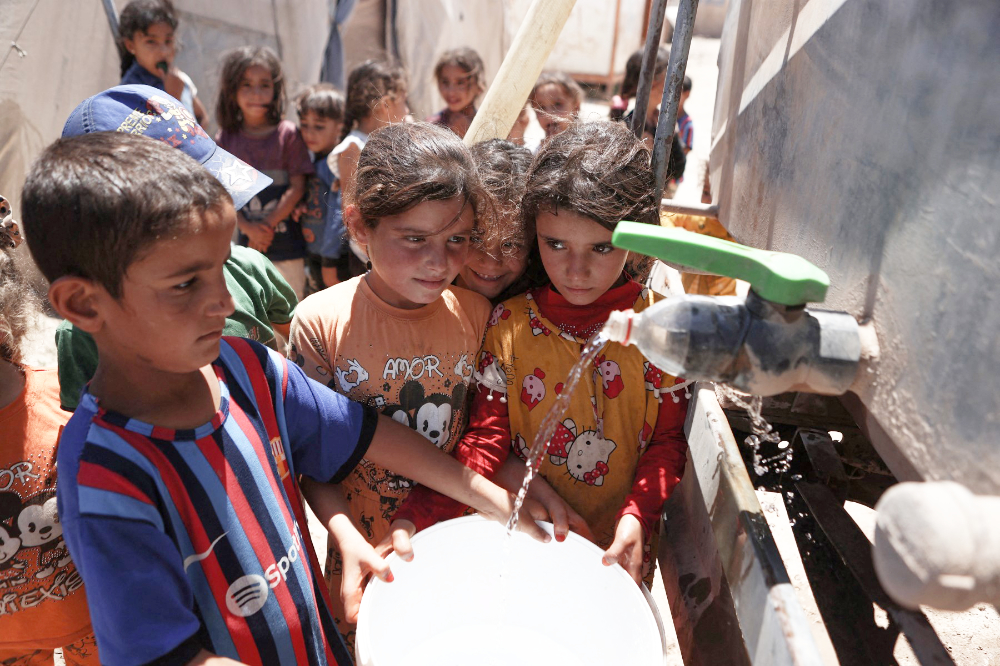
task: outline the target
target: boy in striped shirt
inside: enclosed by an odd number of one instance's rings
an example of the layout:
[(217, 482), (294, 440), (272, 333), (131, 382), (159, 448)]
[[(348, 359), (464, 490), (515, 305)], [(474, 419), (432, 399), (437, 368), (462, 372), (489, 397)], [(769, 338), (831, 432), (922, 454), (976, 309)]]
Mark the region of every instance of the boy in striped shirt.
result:
[[(23, 221), (32, 255), (51, 284), (48, 299), (62, 316), (94, 337), (100, 354), (98, 369), (60, 440), (58, 504), (65, 540), (84, 580), (103, 664), (351, 664), (350, 658), (330, 618), (317, 561), (306, 536), (297, 474), (325, 483), (341, 480), (363, 456), (469, 503), (497, 518), (510, 510), (510, 495), (469, 471), (414, 432), (307, 379), (298, 367), (254, 341), (221, 337), (233, 306), (223, 274), (236, 217), (231, 198), (218, 180), (184, 153), (151, 138), (108, 132), (63, 139), (50, 146), (33, 166), (23, 192)], [(359, 536), (337, 540), (356, 566), (392, 578), (384, 564)], [(338, 502), (338, 488), (327, 485), (331, 506)]]

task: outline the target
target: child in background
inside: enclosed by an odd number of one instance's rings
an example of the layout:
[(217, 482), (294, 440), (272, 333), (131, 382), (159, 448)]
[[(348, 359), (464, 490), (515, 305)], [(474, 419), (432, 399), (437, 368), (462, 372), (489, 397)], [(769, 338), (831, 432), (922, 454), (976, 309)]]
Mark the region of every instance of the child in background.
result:
[(478, 96), (485, 91), (485, 76), (483, 63), (477, 52), (467, 47), (461, 47), (444, 52), (438, 60), (434, 69), (434, 76), (441, 96), (447, 104), (445, 108), (425, 120), (429, 122), (447, 127), (456, 133), (460, 138), (464, 137), (476, 113), (475, 103)]
[(176, 55), (175, 32), (178, 24), (174, 8), (170, 0), (133, 0), (124, 7), (119, 17), (120, 40), (118, 46), (121, 59), (121, 84), (142, 84), (160, 89), (179, 100), (202, 125), (207, 120), (207, 113), (197, 94), (197, 89), (190, 77), (173, 64)]
[[(216, 145), (177, 100), (154, 88), (139, 84), (112, 88), (89, 98), (76, 107), (65, 124), (62, 134), (64, 138), (92, 132), (117, 131), (136, 133), (172, 145), (198, 161), (225, 186), (239, 209), (271, 183), (270, 179)], [(254, 339), (274, 349), (277, 345), (275, 331), (287, 340), (289, 326), (297, 299), (292, 289), (270, 261), (256, 250), (235, 246), (224, 267), (227, 286), (235, 302), (235, 312), (226, 320), (225, 335)], [(98, 366), (98, 350), (93, 337), (64, 320), (57, 326), (56, 337), (61, 406), (70, 412), (76, 409), (83, 386), (92, 378)], [(241, 178), (232, 178), (233, 173), (239, 173)]]
[(547, 137), (551, 137), (562, 131), (578, 117), (584, 96), (583, 89), (569, 76), (562, 72), (543, 72), (536, 82), (528, 98), (534, 110), (539, 123), (545, 131)]
[(307, 88), (296, 101), (300, 132), (307, 147), (313, 155), (316, 177), (310, 179), (306, 198), (307, 210), (299, 219), (307, 245), (307, 266), (312, 285), (312, 291), (318, 291), (349, 278), (344, 239), (340, 184), (327, 164), (326, 158), (339, 143), (344, 125), (345, 101), (343, 94), (329, 83), (320, 83)]
[[(372, 267), (367, 273), (304, 299), (293, 320), (289, 355), (311, 377), (413, 429), (444, 451), (451, 451), (464, 428), (468, 386), (473, 374), (473, 364), (490, 311), (490, 303), (478, 294), (451, 285), (467, 258), (477, 215), (482, 213), (485, 196), (467, 148), (451, 130), (427, 123), (400, 123), (373, 132), (360, 156), (354, 193), (349, 192), (345, 218), (350, 232), (369, 255)], [(341, 483), (355, 523), (369, 542), (376, 545), (386, 535), (391, 517), (414, 484), (410, 479), (390, 472), (375, 460), (365, 459)], [(325, 574), (332, 594), (342, 585), (340, 555), (330, 551)], [(356, 614), (353, 609), (334, 609), (341, 632), (352, 644)]]
[(9, 203), (0, 195), (0, 469), (9, 471), (10, 476), (0, 494), (0, 586), (3, 590), (3, 612), (0, 616), (0, 663), (22, 665), (53, 664), (53, 650), (61, 647), (67, 666), (100, 665), (82, 580), (62, 541), (62, 530), (56, 509), (56, 451), (58, 438), (70, 415), (59, 409), (59, 388), (56, 371), (31, 368), (22, 364), (21, 344), (37, 314), (37, 298), (15, 262), (14, 251), (22, 239), (11, 217)]
[[(658, 224), (658, 205), (651, 195), (654, 180), (648, 149), (619, 122), (578, 123), (544, 143), (532, 165), (522, 208), (524, 219), (535, 222), (541, 261), (550, 283), (502, 303), (493, 313), (479, 357), (469, 427), (455, 451), (459, 460), (489, 477), (498, 472), (512, 449), (524, 459), (543, 419), (552, 406), (588, 338), (602, 328), (612, 310), (643, 309), (651, 305), (651, 293), (641, 285), (650, 260), (612, 247), (612, 231), (621, 219)], [(604, 552), (604, 564), (620, 563), (636, 581), (651, 581), (661, 507), (682, 475), (687, 448), (683, 428), (688, 404), (674, 378), (653, 367), (636, 349), (609, 342), (600, 350), (592, 375), (585, 375), (573, 394), (568, 413), (558, 428), (539, 471), (546, 484), (532, 485), (529, 494), (546, 504), (543, 494), (556, 493), (585, 519)], [(409, 551), (405, 536), (416, 526), (421, 528), (462, 511), (451, 501), (419, 488), (396, 515), (392, 540), (401, 556)]]
[[(661, 103), (665, 85), (665, 76), (669, 66), (670, 50), (662, 46), (658, 48), (654, 67), (651, 91), (646, 109), (646, 121), (642, 139), (652, 148), (659, 115), (659, 107)], [(622, 115), (622, 110), (627, 107), (628, 99), (636, 95), (638, 87), (643, 55), (643, 49), (634, 52), (627, 61), (620, 93), (620, 99), (613, 104), (610, 115), (612, 120), (620, 120), (631, 129), (635, 108)], [(670, 199), (676, 190), (678, 181), (682, 179), (686, 164), (685, 151), (676, 133), (672, 137), (672, 141), (667, 173), (666, 196)]]
[(693, 123), (690, 117), (685, 110), (685, 102), (689, 98), (692, 88), (692, 81), (689, 76), (685, 76), (683, 83), (677, 111), (677, 124), (678, 134), (685, 153), (689, 153), (693, 147)]
[[(334, 176), (339, 179), (342, 195), (342, 209), (348, 204), (346, 194), (354, 191), (354, 182), (359, 156), (367, 141), (370, 133), (381, 127), (404, 121), (409, 112), (406, 101), (407, 87), (405, 72), (401, 67), (377, 60), (367, 60), (350, 72), (347, 84), (344, 128), (346, 135), (341, 142), (328, 156), (327, 163)], [(368, 258), (353, 239), (349, 237), (350, 257), (350, 275), (355, 276), (364, 272)]]
[[(59, 506), (63, 534), (85, 583), (103, 663), (246, 664), (352, 664), (352, 659), (335, 631), (307, 530), (297, 478), (301, 474), (320, 482), (312, 489), (343, 505), (339, 488), (324, 482), (344, 478), (363, 457), (480, 505), (496, 519), (511, 509), (510, 495), (467, 470), (408, 429), (307, 379), (295, 365), (255, 342), (222, 336), (225, 317), (233, 311), (222, 268), (230, 249), (237, 216), (227, 190), (193, 159), (163, 143), (124, 133), (108, 132), (58, 140), (37, 159), (24, 187), (24, 221), (29, 248), (50, 285), (48, 298), (57, 312), (94, 336), (100, 352), (100, 367), (58, 442)], [(338, 540), (354, 570), (369, 570), (391, 581), (385, 562), (354, 530), (352, 541)]]
[(216, 116), (221, 129), (215, 139), (220, 146), (270, 177), (274, 182), (238, 213), (239, 243), (265, 253), (300, 298), (304, 297), (306, 244), (300, 224), (291, 217), (304, 195), (307, 177), (315, 172), (307, 148), (294, 123), (282, 119), (284, 107), (284, 81), (278, 56), (268, 47), (241, 47), (228, 52), (224, 57)]
[(475, 144), (470, 150), (484, 188), (491, 196), (495, 205), (480, 220), (479, 228), (474, 232), (468, 259), (456, 278), (456, 285), (477, 292), (496, 304), (527, 289), (528, 285), (525, 273), (534, 243), (534, 230), (527, 228), (521, 216), (520, 203), (525, 191), (528, 170), (532, 157), (530, 150), (500, 138)]

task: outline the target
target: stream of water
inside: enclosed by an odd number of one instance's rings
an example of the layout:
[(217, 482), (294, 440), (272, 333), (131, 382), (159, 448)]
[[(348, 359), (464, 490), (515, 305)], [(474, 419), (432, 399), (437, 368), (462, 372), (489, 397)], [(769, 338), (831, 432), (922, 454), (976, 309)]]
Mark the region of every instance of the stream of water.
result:
[[(751, 449), (753, 453), (753, 471), (758, 476), (762, 476), (769, 471), (780, 473), (787, 471), (790, 467), (792, 459), (792, 449), (761, 415), (763, 401), (761, 397), (740, 392), (725, 384), (719, 383), (716, 387), (716, 392), (745, 410), (749, 417), (752, 434), (747, 437), (745, 442)], [(760, 451), (761, 445), (765, 442), (777, 444), (780, 452), (776, 455), (765, 458)]]
[(556, 401), (541, 423), (537, 434), (530, 448), (526, 463), (526, 473), (515, 501), (513, 510), (506, 527), (509, 534), (515, 530), (519, 519), (519, 512), (527, 493), (529, 485), (540, 467), (542, 459), (547, 451), (549, 443), (569, 406), (572, 392), (587, 369), (592, 369), (597, 354), (607, 341), (601, 332), (597, 332), (582, 349), (580, 360), (572, 368)]

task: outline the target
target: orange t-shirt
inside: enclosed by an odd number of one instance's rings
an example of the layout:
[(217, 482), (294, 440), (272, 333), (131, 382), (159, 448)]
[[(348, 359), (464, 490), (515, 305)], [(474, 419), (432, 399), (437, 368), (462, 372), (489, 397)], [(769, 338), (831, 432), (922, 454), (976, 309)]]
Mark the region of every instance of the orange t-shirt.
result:
[(60, 408), (57, 371), (25, 368), (25, 388), (15, 401), (0, 410), (0, 649), (40, 649), (62, 647), (92, 632), (82, 580), (66, 548), (56, 508), (56, 454), (58, 438), (70, 415)]

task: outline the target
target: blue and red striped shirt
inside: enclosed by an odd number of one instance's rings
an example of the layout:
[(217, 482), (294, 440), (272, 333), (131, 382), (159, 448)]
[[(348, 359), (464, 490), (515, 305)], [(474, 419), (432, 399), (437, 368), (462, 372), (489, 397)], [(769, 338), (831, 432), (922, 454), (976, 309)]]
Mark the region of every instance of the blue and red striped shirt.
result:
[(329, 616), (323, 579), (307, 536), (296, 474), (303, 474), (321, 482), (341, 480), (363, 456), (374, 432), (378, 414), (308, 379), (297, 366), (257, 343), (224, 337), (214, 368), (222, 391), (221, 407), (210, 422), (191, 430), (168, 430), (103, 410), (95, 397), (86, 392), (60, 440), (58, 501), (65, 539), (85, 583), (103, 664), (186, 663), (202, 648), (249, 664), (351, 664), (350, 657)]

